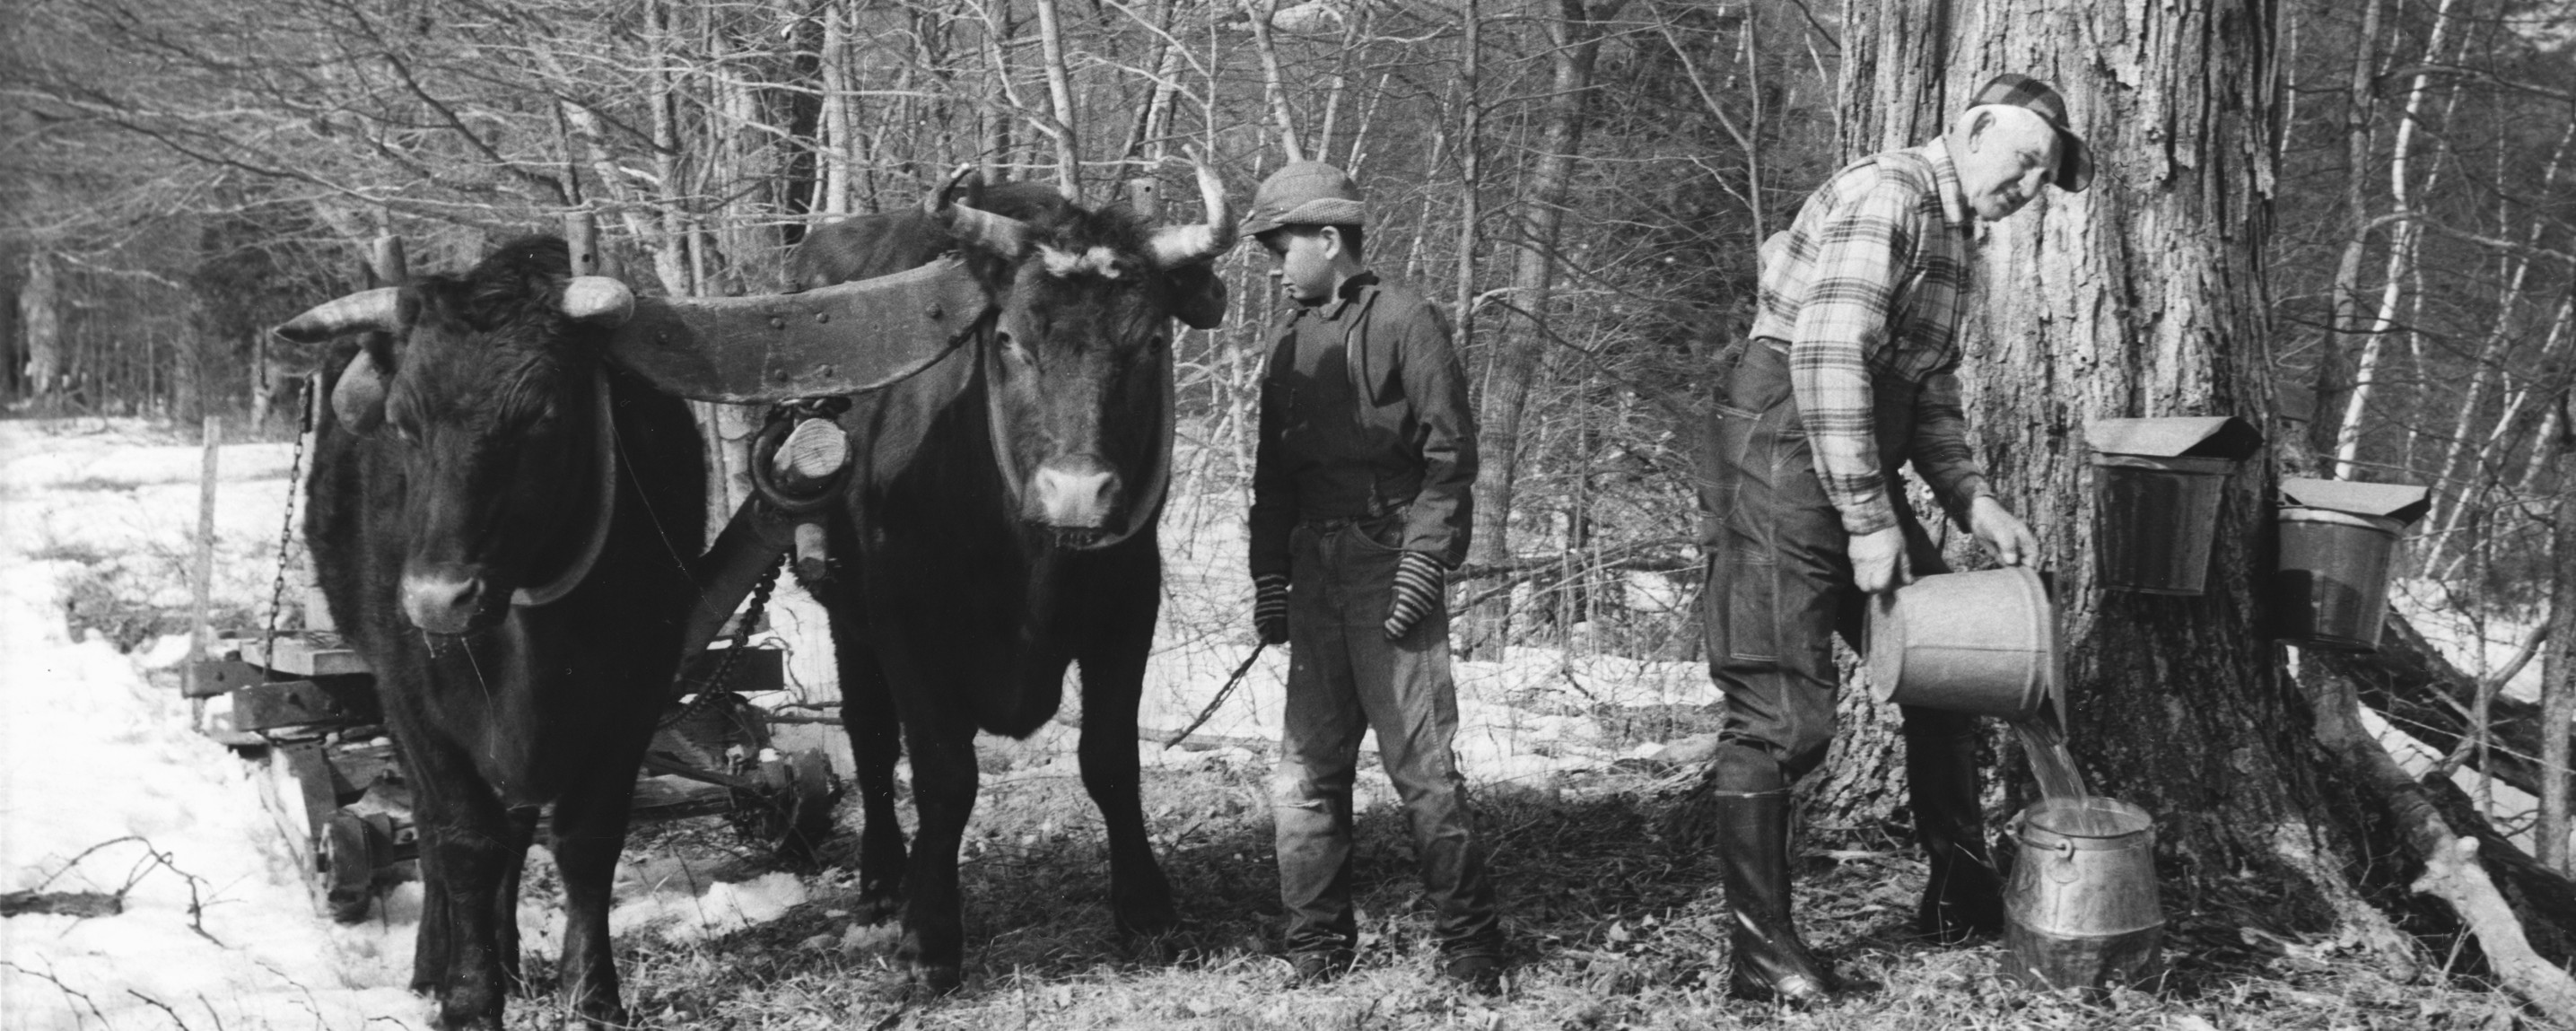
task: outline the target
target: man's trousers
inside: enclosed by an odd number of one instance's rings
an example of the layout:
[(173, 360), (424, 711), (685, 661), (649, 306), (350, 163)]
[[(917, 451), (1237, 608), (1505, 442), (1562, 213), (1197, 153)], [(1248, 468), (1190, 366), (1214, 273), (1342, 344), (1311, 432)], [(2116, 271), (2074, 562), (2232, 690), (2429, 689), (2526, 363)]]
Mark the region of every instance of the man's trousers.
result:
[[(1834, 729), (1838, 680), (1829, 637), (1838, 630), (1855, 650), (1861, 650), (1864, 595), (1856, 588), (1839, 515), (1825, 493), (1796, 407), (1785, 343), (1758, 337), (1748, 343), (1720, 405), (1707, 502), (1716, 529), (1704, 626), (1712, 677), (1725, 697), (1720, 738), (1768, 751), (1792, 781), (1818, 767), (1827, 753)], [(1901, 490), (1897, 469), (1911, 442), (1913, 393), (1904, 389), (1882, 389), (1876, 398), (1876, 433), (1891, 495)], [(1909, 752), (1951, 751), (1975, 733), (1974, 717), (1935, 709), (1901, 706)], [(1893, 504), (1915, 576), (1947, 572), (1941, 555), (1901, 496)]]

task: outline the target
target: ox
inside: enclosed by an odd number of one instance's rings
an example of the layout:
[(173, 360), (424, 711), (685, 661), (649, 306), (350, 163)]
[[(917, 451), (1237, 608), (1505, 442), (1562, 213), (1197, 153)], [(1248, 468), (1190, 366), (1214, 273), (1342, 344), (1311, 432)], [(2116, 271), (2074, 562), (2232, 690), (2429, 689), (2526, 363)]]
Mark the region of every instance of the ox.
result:
[(499, 1028), (505, 993), (518, 984), (517, 884), (542, 805), (552, 804), (551, 842), (564, 883), (569, 918), (560, 975), (571, 1006), (592, 1025), (625, 1023), (608, 937), (610, 893), (640, 763), (681, 654), (680, 624), (697, 596), (687, 566), (704, 537), (702, 449), (686, 405), (611, 365), (600, 352), (609, 328), (632, 312), (633, 298), (616, 280), (571, 276), (566, 244), (555, 238), (512, 241), (462, 276), (433, 276), (324, 303), (277, 330), (303, 342), (363, 331), (365, 343), (332, 380), (331, 405), (319, 428), (305, 531), (332, 615), (377, 675), (377, 692), (414, 793), (425, 893), (411, 988), (434, 997), (438, 1027)]
[[(1159, 602), (1161, 568), (1155, 528), (1169, 477), (1174, 415), (1170, 320), (1206, 328), (1222, 316), (1223, 288), (1207, 264), (1234, 240), (1221, 180), (1199, 168), (1207, 224), (1155, 227), (1120, 205), (1087, 211), (1032, 183), (997, 187), (958, 205), (936, 190), (920, 210), (854, 219), (816, 232), (790, 260), (796, 287), (815, 287), (912, 268), (954, 249), (984, 287), (991, 309), (968, 345), (893, 388), (860, 397), (843, 417), (855, 451), (845, 501), (829, 525), (836, 567), (826, 592), (864, 813), (860, 847), (862, 902), (873, 919), (902, 910), (901, 958), (916, 981), (941, 992), (960, 983), (963, 946), (956, 855), (977, 794), (976, 732), (1027, 736), (1055, 713), (1068, 664), (1081, 667), (1080, 771), (1108, 831), (1114, 916), (1122, 931), (1153, 934), (1178, 924), (1168, 885), (1153, 856), (1140, 809), (1136, 714)], [(908, 748), (919, 827), (909, 853), (894, 808), (893, 762)]]

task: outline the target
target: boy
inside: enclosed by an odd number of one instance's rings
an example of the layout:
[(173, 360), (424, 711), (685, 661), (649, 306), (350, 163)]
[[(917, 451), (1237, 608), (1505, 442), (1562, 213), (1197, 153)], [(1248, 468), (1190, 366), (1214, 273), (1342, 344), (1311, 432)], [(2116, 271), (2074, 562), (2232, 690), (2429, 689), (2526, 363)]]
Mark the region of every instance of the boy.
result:
[(1499, 989), (1503, 937), (1451, 746), (1458, 717), (1449, 666), (1445, 576), (1467, 553), (1476, 462), (1474, 421), (1445, 318), (1423, 297), (1381, 281), (1364, 263), (1361, 196), (1345, 172), (1320, 162), (1297, 162), (1263, 181), (1243, 229), (1277, 258), (1282, 289), (1295, 304), (1277, 330), (1263, 380), (1249, 542), (1257, 626), (1265, 643), (1289, 643), (1292, 653), (1274, 809), (1288, 952), (1300, 981), (1335, 978), (1351, 964), (1357, 929), (1350, 899), (1351, 793), (1360, 738), (1374, 727), (1385, 767), (1403, 799), (1448, 975), (1482, 992)]

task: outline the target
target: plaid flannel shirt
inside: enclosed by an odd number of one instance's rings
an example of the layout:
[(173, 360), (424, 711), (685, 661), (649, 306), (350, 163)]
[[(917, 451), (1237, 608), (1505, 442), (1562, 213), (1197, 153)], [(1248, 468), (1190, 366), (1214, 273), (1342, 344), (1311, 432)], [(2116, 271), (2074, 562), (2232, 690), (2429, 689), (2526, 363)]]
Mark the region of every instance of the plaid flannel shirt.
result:
[[(1938, 139), (1925, 146), (1882, 153), (1843, 168), (1806, 201), (1793, 226), (1764, 245), (1758, 313), (1751, 333), (1788, 342), (1794, 394), (1820, 479), (1847, 532), (1857, 537), (1896, 524), (1888, 472), (1907, 458), (1953, 512), (1964, 512), (1972, 499), (1992, 492), (1968, 442), (1956, 371), (1961, 355), (1954, 335), (1968, 271), (1971, 228), (1947, 145)], [(1911, 391), (1914, 427), (1909, 455), (1881, 455), (1875, 429), (1878, 391)]]

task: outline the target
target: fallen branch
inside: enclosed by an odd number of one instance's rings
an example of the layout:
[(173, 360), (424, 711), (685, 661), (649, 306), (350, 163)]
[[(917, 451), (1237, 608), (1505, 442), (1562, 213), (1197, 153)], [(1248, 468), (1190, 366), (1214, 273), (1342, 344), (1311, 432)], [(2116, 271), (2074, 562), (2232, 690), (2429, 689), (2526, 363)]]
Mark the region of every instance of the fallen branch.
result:
[[(179, 868), (170, 854), (159, 849), (147, 839), (136, 835), (126, 835), (97, 843), (76, 854), (29, 891), (12, 894), (38, 897), (29, 901), (30, 905), (47, 896), (44, 889), (92, 855), (111, 846), (128, 842), (139, 844), (146, 854), (129, 872), (123, 885), (103, 897), (107, 899), (103, 912), (80, 912), (71, 914), (84, 916), (113, 915), (122, 911), (125, 898), (155, 866), (163, 868), (178, 876), (187, 884), (190, 896), (188, 908), (191, 931), (220, 947), (228, 947), (204, 929), (203, 919), (206, 902), (199, 889), (207, 882)], [(52, 897), (65, 899), (98, 893), (52, 893)], [(70, 912), (60, 909), (39, 911)]]
[(1238, 686), (1254, 663), (1268, 646), (1267, 640), (1258, 642), (1252, 652), (1238, 665), (1224, 684), (1211, 700), (1187, 726), (1163, 742), (1166, 748), (1177, 746), (1211, 718), (1217, 709)]
[(68, 998), (76, 1000), (100, 1020), (103, 1027), (112, 1026), (105, 1015), (88, 995), (71, 988), (50, 971), (37, 971), (8, 960), (0, 959), (0, 967), (5, 967), (23, 974), (40, 979), (52, 984)]
[(85, 918), (116, 915), (122, 912), (122, 899), (118, 896), (95, 892), (53, 892), (20, 891), (0, 894), (0, 917), (13, 917), (30, 914), (65, 915)]
[(189, 1025), (167, 1004), (129, 988), (125, 992), (135, 998), (164, 1012), (180, 1031), (188, 1031)]
[[(2378, 652), (2368, 653), (2305, 649), (2301, 660), (2353, 685), (2360, 700), (2439, 754), (2457, 754), (2476, 737), (2470, 718), (2485, 684), (2457, 669), (2398, 613), (2388, 614)], [(2541, 753), (2540, 706), (2497, 694), (2490, 695), (2489, 706), (2491, 744), (2478, 768), (2498, 780), (2537, 796), (2544, 781), (2537, 756)]]
[(2316, 713), (2316, 738), (2383, 799), (2399, 825), (2400, 844), (2425, 866), (2410, 888), (2444, 903), (2478, 944), (2503, 986), (2563, 1026), (2576, 1025), (2576, 978), (2535, 951), (2524, 929), (2523, 916), (2509, 903), (2480, 857), (2481, 842), (2462, 835), (2443, 814), (2432, 793), (2410, 776), (2360, 724), (2356, 683), (2324, 663), (2301, 679)]

